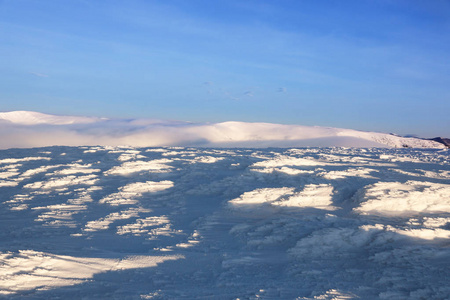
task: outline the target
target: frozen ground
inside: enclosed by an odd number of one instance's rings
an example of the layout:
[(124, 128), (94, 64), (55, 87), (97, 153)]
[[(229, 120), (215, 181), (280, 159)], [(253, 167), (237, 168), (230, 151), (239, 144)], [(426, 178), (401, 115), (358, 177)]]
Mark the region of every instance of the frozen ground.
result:
[(318, 148), (263, 149), (132, 148), (120, 147), (50, 147), (46, 148), (0, 150), (0, 298), (11, 299), (407, 299), (450, 299), (450, 165), (449, 150)]

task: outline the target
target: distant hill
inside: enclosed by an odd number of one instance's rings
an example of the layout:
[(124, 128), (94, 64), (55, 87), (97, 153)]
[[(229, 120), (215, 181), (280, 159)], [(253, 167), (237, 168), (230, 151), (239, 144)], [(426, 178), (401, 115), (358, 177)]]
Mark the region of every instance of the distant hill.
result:
[(4, 120), (16, 124), (29, 125), (48, 124), (57, 125), (80, 124), (84, 124), (97, 122), (105, 119), (93, 117), (75, 116), (61, 116), (53, 115), (30, 111), (14, 111), (10, 112), (4, 112), (0, 113), (0, 120)]
[(436, 138), (428, 139), (430, 140), (438, 142), (442, 144), (443, 144), (449, 148), (450, 148), (450, 140), (449, 138), (445, 138), (437, 137)]
[(217, 123), (192, 123), (186, 122), (149, 119), (112, 119), (92, 117), (68, 116), (60, 116), (28, 111), (0, 112), (0, 148), (54, 146), (54, 145), (71, 146), (93, 145), (112, 146), (124, 145), (140, 147), (167, 146), (216, 147), (245, 147), (250, 148), (281, 147), (343, 147), (442, 148), (446, 147), (440, 142), (412, 137), (408, 138), (390, 134), (329, 127), (239, 122), (233, 121)]

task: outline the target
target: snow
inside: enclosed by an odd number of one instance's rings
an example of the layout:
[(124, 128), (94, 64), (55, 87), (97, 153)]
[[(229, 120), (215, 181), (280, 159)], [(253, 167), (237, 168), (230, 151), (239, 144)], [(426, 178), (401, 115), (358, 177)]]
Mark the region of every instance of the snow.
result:
[(99, 203), (103, 204), (105, 203), (113, 206), (134, 204), (138, 202), (137, 198), (142, 197), (144, 193), (152, 193), (166, 190), (174, 186), (172, 181), (164, 180), (166, 181), (156, 182), (151, 181), (143, 182), (135, 182), (119, 188), (119, 192), (109, 195), (101, 199)]
[[(171, 166), (166, 164), (166, 163), (171, 161), (167, 159), (158, 159), (160, 160), (144, 161), (129, 161), (125, 162), (119, 166), (116, 166), (104, 173), (107, 175), (120, 175), (124, 176), (145, 171), (149, 171), (161, 173), (170, 172)], [(122, 155), (118, 158), (119, 162), (124, 160), (120, 158), (124, 157)]]
[(446, 212), (450, 211), (450, 185), (437, 183), (418, 181), (408, 181), (404, 183), (394, 182), (384, 182), (366, 186), (355, 195), (357, 201), (362, 202), (360, 206), (354, 209), (356, 212), (364, 214), (385, 215), (395, 216), (404, 215), (413, 215), (419, 213), (433, 213)]
[[(433, 141), (414, 138), (405, 138), (390, 134), (329, 127), (237, 122), (233, 121), (218, 123), (196, 123), (173, 121), (137, 119), (111, 119), (91, 117), (69, 116), (59, 116), (27, 111), (0, 112), (0, 149), (19, 147), (23, 148), (52, 146), (56, 145), (65, 146), (76, 146), (85, 145), (149, 147), (171, 146), (220, 147), (324, 147), (389, 147), (400, 148), (404, 147), (421, 148), (446, 148), (443, 144)], [(124, 152), (120, 160), (125, 162), (141, 154), (136, 153)], [(94, 148), (85, 151), (100, 151)]]
[(319, 209), (330, 210), (335, 210), (337, 207), (332, 206), (332, 202), (333, 188), (330, 184), (310, 184), (305, 186), (303, 190), (299, 192), (294, 194), (287, 199), (277, 201), (272, 204), (285, 207), (311, 207)]
[(254, 167), (272, 167), (293, 166), (310, 166), (325, 165), (326, 163), (327, 162), (323, 162), (317, 161), (311, 158), (300, 158), (285, 156), (277, 156), (276, 158), (259, 162), (256, 163), (251, 166)]
[(77, 124), (94, 123), (103, 119), (92, 117), (87, 117), (65, 116), (60, 116), (45, 114), (37, 112), (27, 111), (13, 111), (11, 112), (0, 112), (0, 120), (2, 120), (17, 124), (28, 125), (46, 124), (57, 125)]
[(95, 274), (107, 271), (120, 271), (130, 269), (134, 269), (154, 267), (165, 261), (181, 259), (183, 257), (177, 256), (132, 256), (119, 259), (102, 258), (80, 257), (50, 254), (31, 250), (22, 250), (17, 253), (5, 253), (0, 255), (0, 276), (8, 279), (0, 281), (0, 294), (7, 295), (11, 298), (15, 292), (23, 290), (34, 290), (43, 291), (52, 289), (63, 286), (68, 286), (82, 283), (88, 279), (93, 278)]
[[(432, 149), (330, 148), (271, 148), (267, 149), (171, 147), (146, 148), (103, 146), (0, 149), (0, 299), (450, 299), (450, 257), (450, 169), (449, 150)], [(230, 130), (241, 124), (231, 123), (217, 128)]]
[(140, 213), (147, 213), (151, 211), (147, 209), (137, 208), (132, 208), (127, 210), (112, 213), (103, 218), (87, 222), (83, 231), (86, 232), (92, 231), (105, 230), (109, 229), (110, 224), (111, 224), (118, 220), (126, 220), (132, 218), (138, 217)]
[(261, 205), (268, 204), (272, 206), (285, 207), (312, 207), (320, 209), (333, 210), (336, 208), (332, 206), (332, 198), (333, 188), (331, 185), (323, 184), (316, 185), (316, 184), (305, 185), (303, 190), (299, 192), (294, 192), (295, 188), (267, 188), (259, 189), (242, 194), (239, 198), (231, 200), (229, 203), (233, 208), (241, 209), (250, 206), (250, 210), (255, 210), (255, 205)]
[(96, 175), (87, 175), (81, 176), (69, 175), (71, 176), (57, 177), (53, 177), (45, 181), (38, 181), (24, 185), (24, 189), (44, 189), (42, 190), (57, 188), (67, 189), (68, 186), (79, 185), (91, 185), (95, 184), (98, 180)]

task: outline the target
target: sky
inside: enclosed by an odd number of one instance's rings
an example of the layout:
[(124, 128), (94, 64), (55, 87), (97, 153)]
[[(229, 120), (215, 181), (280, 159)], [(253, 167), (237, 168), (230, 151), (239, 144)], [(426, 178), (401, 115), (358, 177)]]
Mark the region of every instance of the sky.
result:
[(423, 137), (450, 136), (450, 0), (420, 0), (349, 0), (343, 1), (307, 0), (226, 0), (106, 1), (68, 0), (62, 1), (0, 0), (0, 111), (28, 110), (54, 114), (93, 116), (116, 118), (151, 118), (203, 122), (238, 121), (327, 126), (403, 134), (415, 134)]

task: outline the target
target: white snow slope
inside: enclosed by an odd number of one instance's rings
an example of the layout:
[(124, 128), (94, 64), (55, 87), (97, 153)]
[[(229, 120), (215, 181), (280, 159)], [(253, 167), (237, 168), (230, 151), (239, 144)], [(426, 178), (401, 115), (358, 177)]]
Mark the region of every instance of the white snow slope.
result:
[(0, 149), (19, 147), (38, 147), (59, 145), (66, 146), (90, 145), (115, 146), (125, 145), (140, 147), (171, 146), (226, 147), (328, 147), (336, 146), (347, 147), (385, 147), (442, 148), (446, 147), (440, 143), (414, 138), (405, 138), (384, 133), (366, 132), (354, 130), (314, 126), (287, 125), (264, 123), (227, 122), (219, 123), (196, 124), (186, 122), (155, 120), (148, 119), (114, 120), (102, 118), (64, 116), (58, 116), (26, 111), (0, 113)]
[(102, 120), (102, 119), (90, 117), (68, 116), (60, 116), (45, 114), (37, 112), (27, 111), (13, 111), (11, 112), (6, 112), (0, 113), (0, 120), (8, 121), (12, 123), (24, 125), (50, 124), (55, 125), (81, 124), (98, 122)]
[(163, 148), (99, 147), (58, 147), (0, 150), (0, 298), (9, 299), (450, 299), (450, 165), (449, 150), (425, 149), (303, 148), (265, 149)]

